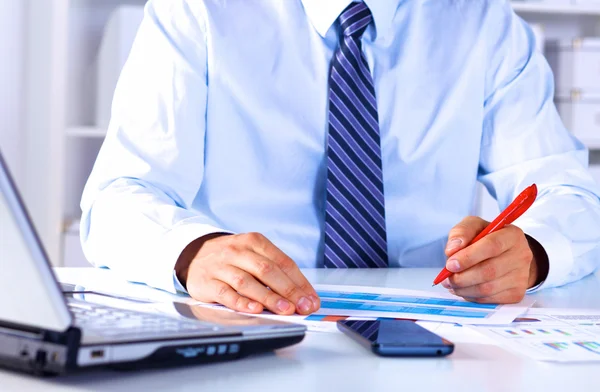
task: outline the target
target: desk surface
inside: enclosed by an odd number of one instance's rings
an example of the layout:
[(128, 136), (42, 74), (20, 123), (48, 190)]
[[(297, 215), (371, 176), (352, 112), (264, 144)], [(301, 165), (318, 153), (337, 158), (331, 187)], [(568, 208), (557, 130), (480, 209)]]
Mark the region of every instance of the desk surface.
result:
[[(193, 367), (123, 373), (106, 370), (44, 380), (0, 370), (0, 386), (2, 391), (42, 390), (47, 391), (114, 390), (132, 391), (145, 390), (212, 391), (254, 390), (259, 391), (284, 389), (290, 391), (343, 390), (348, 391), (365, 390), (470, 391), (598, 391), (599, 385), (597, 374), (600, 370), (599, 364), (566, 365), (537, 362), (511, 353), (493, 345), (459, 343), (453, 355), (445, 359), (398, 359), (377, 357), (341, 334), (309, 333), (303, 342), (275, 353), (252, 357), (237, 361)], [(388, 270), (306, 270), (306, 276), (314, 283), (368, 285), (414, 289), (430, 289), (430, 280), (439, 271), (428, 269), (392, 269)], [(600, 273), (566, 287), (534, 293), (537, 307), (573, 307), (600, 308)], [(62, 281), (71, 283), (115, 280), (111, 272), (87, 269), (58, 269), (57, 273)]]

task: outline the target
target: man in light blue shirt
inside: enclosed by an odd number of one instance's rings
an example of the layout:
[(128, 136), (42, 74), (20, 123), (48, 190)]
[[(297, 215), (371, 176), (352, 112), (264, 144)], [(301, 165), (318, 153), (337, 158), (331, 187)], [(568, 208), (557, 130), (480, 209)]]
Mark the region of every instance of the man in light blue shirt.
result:
[[(116, 270), (127, 278), (173, 292), (184, 290), (198, 300), (221, 303), (239, 311), (259, 312), (266, 308), (280, 314), (309, 313), (319, 308), (319, 298), (297, 267), (444, 267), (456, 272), (444, 285), (456, 294), (477, 302), (518, 302), (528, 290), (565, 284), (591, 273), (600, 265), (600, 191), (587, 172), (587, 149), (564, 129), (553, 104), (553, 82), (549, 66), (536, 48), (532, 32), (504, 0), (366, 0), (357, 5), (348, 0), (151, 0), (115, 94), (110, 130), (83, 195), (82, 244), (90, 262)], [(520, 220), (471, 246), (466, 246), (487, 223), (470, 216), (477, 182), (481, 181), (504, 209), (524, 187), (537, 183), (539, 199)]]

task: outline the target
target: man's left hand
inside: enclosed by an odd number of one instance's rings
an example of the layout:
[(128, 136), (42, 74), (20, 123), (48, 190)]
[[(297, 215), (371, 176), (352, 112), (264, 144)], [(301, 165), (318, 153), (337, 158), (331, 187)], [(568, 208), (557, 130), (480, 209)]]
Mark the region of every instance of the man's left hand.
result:
[(466, 246), (490, 223), (478, 217), (467, 217), (450, 231), (446, 252), (448, 259), (446, 267), (453, 275), (441, 284), (452, 293), (474, 302), (483, 303), (516, 303), (522, 300), (527, 290), (535, 285), (538, 280), (538, 271), (537, 264), (526, 236), (521, 229), (513, 225), (509, 225), (502, 229), (486, 236), (474, 244)]

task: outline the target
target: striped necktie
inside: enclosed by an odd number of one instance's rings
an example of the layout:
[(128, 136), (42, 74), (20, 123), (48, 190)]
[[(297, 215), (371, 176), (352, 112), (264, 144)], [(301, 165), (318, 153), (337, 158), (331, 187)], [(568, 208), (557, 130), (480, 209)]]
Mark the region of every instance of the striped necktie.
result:
[(332, 61), (329, 83), (329, 130), (327, 154), (327, 197), (326, 202), (324, 267), (329, 268), (375, 268), (388, 266), (381, 152), (376, 97), (373, 82), (368, 65), (362, 53), (361, 37), (372, 20), (372, 14), (364, 2), (353, 2), (344, 10), (339, 18), (342, 32), (341, 41)]

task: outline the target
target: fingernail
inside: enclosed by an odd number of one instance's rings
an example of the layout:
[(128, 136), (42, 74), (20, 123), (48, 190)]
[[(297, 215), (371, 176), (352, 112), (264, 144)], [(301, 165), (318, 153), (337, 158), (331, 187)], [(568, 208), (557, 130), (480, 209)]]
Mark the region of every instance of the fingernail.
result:
[(458, 248), (462, 245), (462, 239), (458, 238), (454, 238), (448, 242), (446, 249), (446, 251), (450, 251), (454, 250)]
[(257, 302), (252, 301), (248, 303), (248, 308), (253, 311), (257, 309), (259, 305)]
[(449, 279), (445, 279), (441, 284), (444, 288), (449, 289), (451, 288), (450, 284), (448, 280)]
[(303, 297), (298, 301), (297, 306), (297, 307), (301, 312), (306, 313), (310, 312), (312, 307), (312, 304), (310, 300), (304, 297)]
[(312, 295), (309, 297), (312, 303), (313, 303), (314, 309), (317, 309), (319, 306), (319, 299), (315, 296)]
[(447, 263), (446, 268), (451, 272), (459, 272), (460, 270), (460, 265), (458, 260), (456, 259), (451, 259), (447, 261)]
[(281, 299), (277, 302), (276, 306), (279, 311), (284, 312), (288, 310), (290, 306), (290, 304), (288, 301)]

